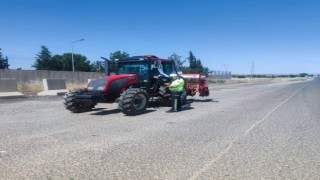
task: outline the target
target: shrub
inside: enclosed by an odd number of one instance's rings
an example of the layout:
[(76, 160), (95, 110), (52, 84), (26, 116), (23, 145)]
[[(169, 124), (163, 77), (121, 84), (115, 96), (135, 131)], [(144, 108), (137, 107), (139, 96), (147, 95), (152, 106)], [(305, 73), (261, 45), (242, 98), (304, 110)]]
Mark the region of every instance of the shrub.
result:
[(246, 78), (246, 76), (244, 75), (241, 75), (237, 76), (237, 78)]

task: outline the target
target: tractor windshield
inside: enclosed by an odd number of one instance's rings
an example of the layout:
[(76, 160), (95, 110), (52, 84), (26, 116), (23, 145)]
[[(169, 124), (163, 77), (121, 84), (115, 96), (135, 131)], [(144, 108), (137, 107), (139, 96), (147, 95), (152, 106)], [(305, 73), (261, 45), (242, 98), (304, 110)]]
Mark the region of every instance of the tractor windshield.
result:
[(156, 68), (157, 68), (160, 73), (165, 76), (169, 77), (170, 74), (177, 74), (173, 61), (153, 61), (155, 62), (151, 64), (151, 69)]
[(170, 61), (168, 62), (163, 62), (162, 64), (163, 72), (168, 75), (173, 74), (177, 74), (174, 64)]
[(148, 64), (146, 62), (142, 61), (135, 61), (131, 62), (119, 62), (118, 65), (118, 73), (116, 74), (137, 74), (139, 77), (140, 81), (148, 81)]

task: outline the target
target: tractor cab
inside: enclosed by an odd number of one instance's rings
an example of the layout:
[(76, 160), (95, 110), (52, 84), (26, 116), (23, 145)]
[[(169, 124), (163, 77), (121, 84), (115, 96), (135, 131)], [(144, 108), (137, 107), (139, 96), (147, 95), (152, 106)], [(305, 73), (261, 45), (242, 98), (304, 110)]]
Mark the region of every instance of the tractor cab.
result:
[(139, 87), (145, 89), (152, 89), (156, 82), (155, 76), (159, 76), (159, 78), (161, 78), (165, 81), (169, 81), (169, 75), (172, 74), (176, 74), (177, 72), (173, 62), (169, 60), (165, 59), (162, 59), (155, 56), (135, 56), (127, 58), (118, 60), (117, 63), (117, 75), (124, 74), (137, 74), (139, 78)]

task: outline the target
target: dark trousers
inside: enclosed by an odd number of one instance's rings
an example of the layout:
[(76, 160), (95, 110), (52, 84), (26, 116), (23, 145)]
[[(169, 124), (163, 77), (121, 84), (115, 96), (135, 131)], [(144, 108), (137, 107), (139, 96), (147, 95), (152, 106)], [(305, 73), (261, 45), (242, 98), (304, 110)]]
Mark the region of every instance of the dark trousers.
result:
[(181, 100), (180, 96), (182, 95), (183, 91), (171, 91), (171, 107), (173, 108), (170, 110), (176, 112), (181, 110)]

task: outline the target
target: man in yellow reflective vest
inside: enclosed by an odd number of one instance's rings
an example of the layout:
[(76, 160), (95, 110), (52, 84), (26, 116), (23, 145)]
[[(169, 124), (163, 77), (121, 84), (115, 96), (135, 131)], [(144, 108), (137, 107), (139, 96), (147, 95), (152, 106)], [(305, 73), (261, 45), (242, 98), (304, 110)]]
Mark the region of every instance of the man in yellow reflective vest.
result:
[(172, 81), (169, 87), (169, 89), (171, 92), (171, 103), (172, 109), (168, 111), (171, 112), (177, 112), (181, 110), (181, 101), (180, 96), (183, 94), (185, 83), (182, 77), (181, 79), (177, 74), (170, 74), (170, 77), (172, 77)]

